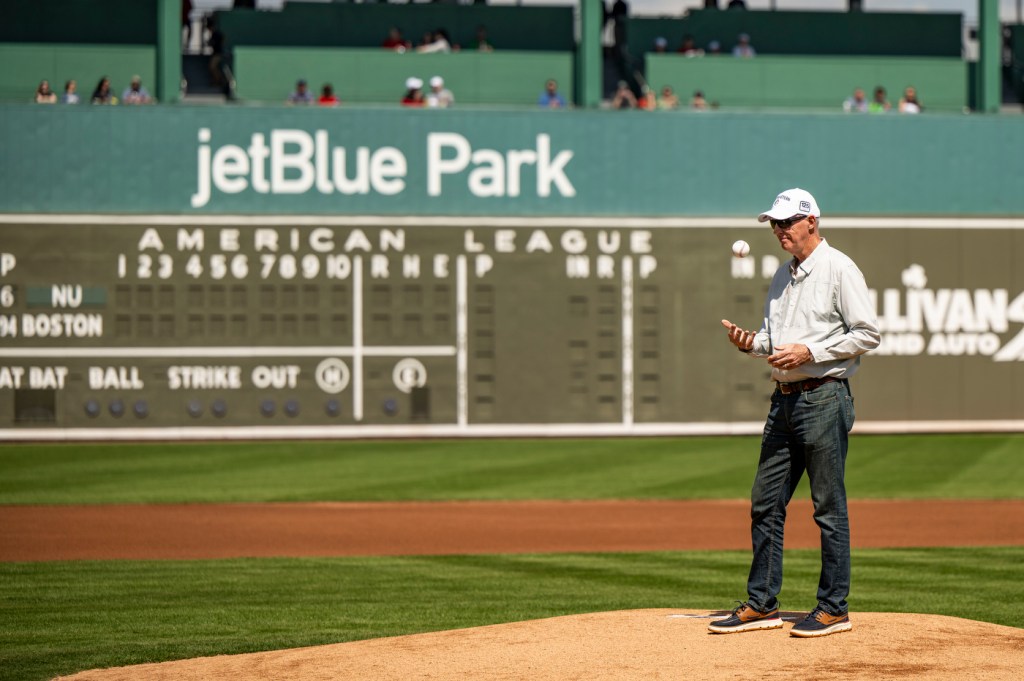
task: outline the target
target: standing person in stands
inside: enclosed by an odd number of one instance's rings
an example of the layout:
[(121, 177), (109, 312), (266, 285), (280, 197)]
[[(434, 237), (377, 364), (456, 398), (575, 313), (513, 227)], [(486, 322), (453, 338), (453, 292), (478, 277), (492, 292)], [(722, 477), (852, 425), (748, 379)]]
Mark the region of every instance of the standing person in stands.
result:
[(903, 97), (898, 101), (898, 109), (900, 113), (911, 114), (920, 114), (923, 108), (920, 103), (917, 97), (916, 90), (913, 86), (906, 86)]
[(406, 92), (400, 104), (405, 107), (423, 107), (425, 104), (423, 92), (422, 93), (423, 82), (420, 78), (414, 77), (409, 77), (405, 83)]
[(473, 44), (473, 49), (480, 52), (493, 52), (494, 47), (490, 42), (487, 34), (487, 30), (485, 26), (481, 24), (476, 28), (475, 40)]
[(66, 81), (64, 92), (59, 101), (64, 104), (78, 104), (80, 100), (79, 96), (77, 93), (77, 84), (74, 79)]
[(440, 75), (431, 77), (429, 82), (430, 86), (430, 90), (425, 96), (426, 106), (432, 108), (447, 108), (453, 105), (455, 100), (451, 91), (444, 87), (444, 80)]
[(341, 102), (334, 93), (332, 85), (328, 83), (323, 85), (321, 95), (317, 101), (317, 105), (332, 107), (339, 106)]
[(182, 0), (181, 5), (181, 21), (182, 31), (184, 35), (183, 47), (187, 49), (190, 45), (192, 33), (191, 18), (191, 12), (193, 8), (192, 0)]
[(129, 87), (125, 89), (122, 95), (122, 102), (125, 104), (140, 105), (151, 104), (153, 100), (148, 91), (141, 83), (141, 77), (138, 75), (134, 75), (131, 80)]
[(644, 110), (656, 110), (658, 107), (656, 93), (646, 84), (641, 87), (641, 95), (637, 99), (637, 108)]
[(843, 108), (846, 113), (867, 113), (869, 105), (863, 88), (856, 87), (852, 96), (846, 99), (843, 103)]
[(308, 85), (306, 79), (299, 79), (296, 84), (296, 89), (287, 97), (287, 103), (294, 105), (308, 105), (313, 103), (314, 99), (312, 94), (308, 89)]
[(891, 109), (891, 105), (887, 99), (885, 87), (877, 86), (874, 90), (873, 99), (868, 106), (868, 113), (876, 114), (881, 113), (886, 113)]
[(52, 104), (57, 102), (57, 96), (51, 89), (48, 80), (42, 80), (37, 88), (34, 98), (35, 103), (46, 104)]
[(447, 33), (444, 29), (439, 28), (429, 35), (429, 40), (415, 49), (420, 53), (448, 53), (452, 51), (452, 45)]
[(738, 42), (734, 47), (732, 53), (734, 57), (741, 58), (751, 58), (756, 56), (756, 51), (750, 43), (750, 36), (744, 32), (738, 35)]
[(401, 31), (398, 27), (392, 26), (389, 30), (388, 35), (382, 43), (382, 47), (400, 52), (404, 52), (412, 49), (412, 45), (410, 41), (404, 39)]
[(557, 83), (554, 79), (550, 79), (546, 82), (544, 91), (541, 95), (538, 102), (539, 106), (547, 108), (566, 108), (566, 101), (558, 92), (557, 87)]
[(92, 104), (109, 105), (116, 105), (118, 101), (116, 97), (112, 94), (110, 81), (108, 77), (102, 76), (93, 92), (90, 100)]
[(637, 99), (625, 80), (620, 80), (611, 102), (611, 109), (626, 109), (637, 108), (638, 104)]
[(679, 101), (678, 97), (674, 92), (671, 86), (666, 85), (662, 88), (658, 102), (658, 109), (669, 110), (677, 109), (679, 106)]
[(693, 57), (704, 56), (704, 51), (698, 48), (692, 35), (687, 34), (683, 38), (681, 45), (678, 50), (678, 53), (688, 57)]

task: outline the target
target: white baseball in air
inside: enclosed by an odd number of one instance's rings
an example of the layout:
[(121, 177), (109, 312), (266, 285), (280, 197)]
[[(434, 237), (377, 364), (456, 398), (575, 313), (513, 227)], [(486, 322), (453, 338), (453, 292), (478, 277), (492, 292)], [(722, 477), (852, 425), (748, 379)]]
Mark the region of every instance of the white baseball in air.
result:
[(750, 246), (745, 240), (737, 240), (732, 246), (732, 252), (735, 257), (742, 258), (748, 255), (750, 251)]

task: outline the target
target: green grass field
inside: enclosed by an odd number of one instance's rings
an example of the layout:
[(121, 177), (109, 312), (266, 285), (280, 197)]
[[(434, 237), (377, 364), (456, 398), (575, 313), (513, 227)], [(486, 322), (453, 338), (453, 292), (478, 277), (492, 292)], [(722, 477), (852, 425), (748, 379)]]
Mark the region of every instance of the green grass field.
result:
[[(42, 679), (87, 668), (301, 646), (577, 613), (635, 608), (726, 608), (742, 597), (749, 554), (726, 552), (187, 561), (94, 561), (43, 563), (0, 563), (0, 679)], [(367, 442), (50, 445), (0, 446), (0, 504), (158, 503), (187, 502), (456, 499), (746, 498), (757, 457), (757, 438), (733, 438)], [(1024, 547), (856, 550), (852, 610), (938, 613), (1024, 627), (1020, 608)], [(1024, 494), (1024, 435), (855, 437), (848, 464), (848, 490), (853, 498), (1021, 498)], [(782, 605), (793, 610), (812, 608), (818, 568), (816, 551), (788, 551)]]
[[(584, 499), (699, 499), (748, 497), (758, 453), (757, 437), (697, 438), (389, 441), (174, 444), (57, 444), (9, 445), (0, 447), (0, 504), (174, 503), (191, 502)], [(853, 439), (847, 466), (847, 485), (851, 498), (1024, 498), (1024, 435), (862, 436)]]

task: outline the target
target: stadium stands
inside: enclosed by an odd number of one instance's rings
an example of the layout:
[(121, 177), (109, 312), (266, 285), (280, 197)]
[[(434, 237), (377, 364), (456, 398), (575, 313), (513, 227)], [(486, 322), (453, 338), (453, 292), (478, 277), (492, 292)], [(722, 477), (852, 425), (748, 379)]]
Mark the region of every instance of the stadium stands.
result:
[[(280, 103), (297, 77), (334, 84), (345, 103), (392, 103), (405, 77), (441, 74), (460, 92), (459, 104), (532, 105), (545, 79), (557, 78), (566, 94), (577, 91), (578, 63), (573, 7), (464, 5), (441, 3), (323, 3), (288, 2), (281, 11), (230, 10), (216, 13), (232, 54), (238, 96), (249, 101)], [(896, 93), (908, 85), (916, 85), (929, 110), (959, 111), (973, 102), (974, 66), (961, 58), (962, 16), (950, 13), (825, 12), (692, 10), (680, 18), (629, 18), (629, 52), (637, 61), (638, 80), (657, 88), (667, 84), (684, 93), (700, 89), (724, 108), (837, 108), (852, 88), (882, 85)], [(28, 101), (41, 79), (59, 84), (73, 77), (84, 89), (106, 74), (118, 90), (136, 73), (147, 83), (159, 82), (160, 36), (158, 25), (163, 0), (5, 0), (9, 20), (0, 25), (0, 101)], [(379, 46), (393, 25), (414, 41), (425, 31), (445, 27), (455, 44), (471, 45), (479, 26), (484, 26), (495, 51), (487, 54), (469, 50), (443, 55), (396, 54)], [(750, 33), (759, 57), (743, 65), (728, 59), (685, 60), (672, 53), (687, 33), (701, 46), (717, 39), (726, 53), (739, 33)], [(1024, 96), (1024, 39), (1019, 26), (1014, 29), (1012, 77), (1019, 96)], [(646, 55), (658, 36), (668, 39), (668, 54)], [(189, 71), (189, 80), (206, 73), (200, 64)]]

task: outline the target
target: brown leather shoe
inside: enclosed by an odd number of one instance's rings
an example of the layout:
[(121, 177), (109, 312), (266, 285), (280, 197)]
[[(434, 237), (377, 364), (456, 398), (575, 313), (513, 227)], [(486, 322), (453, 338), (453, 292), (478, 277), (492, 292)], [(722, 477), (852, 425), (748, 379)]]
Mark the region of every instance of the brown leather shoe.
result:
[(713, 633), (736, 633), (750, 631), (781, 628), (783, 624), (778, 608), (765, 612), (760, 612), (747, 603), (743, 603), (733, 611), (729, 617), (712, 622), (708, 627), (709, 631)]
[(840, 615), (832, 615), (819, 606), (814, 610), (801, 622), (795, 625), (790, 631), (791, 635), (797, 637), (819, 637), (851, 630), (852, 626), (847, 612)]

